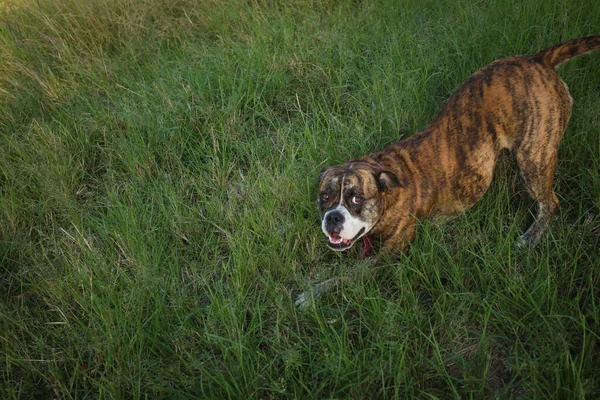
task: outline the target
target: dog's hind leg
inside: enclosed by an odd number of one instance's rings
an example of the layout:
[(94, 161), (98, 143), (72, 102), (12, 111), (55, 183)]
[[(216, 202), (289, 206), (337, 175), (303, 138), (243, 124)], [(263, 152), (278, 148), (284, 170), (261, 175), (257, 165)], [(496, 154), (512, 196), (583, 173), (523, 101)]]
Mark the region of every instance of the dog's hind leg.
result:
[(548, 226), (552, 215), (557, 208), (559, 202), (553, 190), (554, 174), (556, 166), (557, 152), (557, 148), (551, 148), (545, 155), (538, 154), (532, 158), (525, 152), (517, 152), (517, 160), (521, 174), (529, 193), (537, 203), (537, 213), (534, 221), (528, 229), (521, 237), (516, 246), (532, 246), (538, 243), (542, 235)]
[[(544, 84), (539, 86), (541, 91), (531, 103), (529, 129), (523, 135), (517, 146), (514, 150), (521, 175), (530, 194), (537, 203), (537, 214), (533, 223), (522, 236), (518, 245), (536, 245), (549, 224), (551, 216), (557, 208), (559, 202), (553, 190), (554, 176), (557, 163), (557, 156), (559, 143), (566, 129), (572, 111), (572, 99), (566, 86), (557, 75), (552, 74), (544, 77)], [(546, 95), (542, 92), (547, 91)]]

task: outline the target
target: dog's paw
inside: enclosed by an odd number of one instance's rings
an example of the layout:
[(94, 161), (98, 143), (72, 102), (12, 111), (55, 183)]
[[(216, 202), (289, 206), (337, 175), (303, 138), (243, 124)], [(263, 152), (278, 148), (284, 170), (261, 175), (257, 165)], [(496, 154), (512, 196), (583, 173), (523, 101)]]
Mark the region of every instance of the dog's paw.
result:
[(323, 285), (318, 283), (314, 285), (311, 289), (301, 293), (296, 299), (294, 304), (297, 308), (301, 309), (305, 309), (309, 307), (315, 303), (315, 299), (321, 296), (323, 292)]
[(314, 300), (320, 297), (324, 294), (330, 291), (337, 286), (340, 281), (340, 278), (332, 278), (323, 282), (315, 284), (311, 289), (301, 293), (296, 299), (294, 305), (300, 309), (304, 309), (314, 304)]
[(305, 309), (309, 307), (314, 303), (312, 294), (308, 291), (305, 291), (298, 295), (294, 303), (295, 306), (300, 309)]
[(521, 235), (514, 245), (517, 249), (523, 249), (528, 247), (528, 244), (524, 237), (524, 235)]
[(370, 266), (377, 266), (382, 264), (383, 263), (381, 258), (377, 255), (378, 256), (373, 256), (367, 257), (361, 260), (361, 265)]
[(515, 247), (519, 249), (533, 248), (534, 247), (540, 242), (540, 236), (533, 233), (528, 230), (528, 231), (521, 235), (515, 244)]

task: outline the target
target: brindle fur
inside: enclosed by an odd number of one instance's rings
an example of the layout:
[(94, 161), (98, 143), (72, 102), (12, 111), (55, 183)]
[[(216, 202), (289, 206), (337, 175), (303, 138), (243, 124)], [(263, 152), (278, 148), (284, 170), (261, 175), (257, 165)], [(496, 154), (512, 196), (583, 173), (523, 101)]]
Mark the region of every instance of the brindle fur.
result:
[[(472, 207), (485, 193), (490, 185), (498, 157), (502, 150), (507, 149), (515, 153), (518, 166), (529, 193), (538, 204), (536, 219), (522, 237), (522, 244), (535, 244), (549, 224), (550, 217), (557, 207), (558, 201), (553, 191), (553, 177), (556, 167), (558, 146), (571, 115), (572, 100), (568, 89), (555, 70), (556, 66), (578, 55), (600, 47), (600, 34), (572, 40), (546, 49), (537, 54), (513, 57), (497, 60), (473, 74), (450, 98), (435, 119), (422, 131), (404, 140), (398, 141), (381, 151), (323, 171), (320, 177), (320, 194), (326, 192), (334, 194), (340, 190), (340, 182), (345, 178), (344, 196), (361, 195), (366, 200), (358, 207), (347, 207), (351, 213), (374, 223), (368, 235), (382, 240), (382, 252), (392, 252), (405, 249), (414, 238), (417, 222), (430, 215), (445, 216), (462, 212)], [(340, 202), (338, 193), (325, 201), (320, 198), (318, 203), (321, 215)]]

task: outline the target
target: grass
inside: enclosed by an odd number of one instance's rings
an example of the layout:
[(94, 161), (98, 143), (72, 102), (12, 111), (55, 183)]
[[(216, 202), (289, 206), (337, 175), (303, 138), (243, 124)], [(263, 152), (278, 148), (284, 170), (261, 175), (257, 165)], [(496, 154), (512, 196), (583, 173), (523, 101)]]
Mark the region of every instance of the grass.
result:
[(556, 188), (561, 204), (542, 243), (533, 250), (516, 251), (514, 242), (531, 221), (532, 204), (519, 182), (510, 156), (503, 161), (492, 188), (473, 210), (450, 222), (434, 225), (424, 221), (411, 251), (363, 282), (342, 286), (306, 311), (294, 308), (294, 297), (310, 284), (360, 267), (358, 248), (339, 256), (326, 248), (314, 202), (319, 169), (376, 150), (423, 127), (464, 78), (496, 58), (536, 51), (566, 39), (600, 32), (600, 7), (588, 0), (541, 1), (332, 1), (54, 0), (16, 0), (0, 4), (0, 389), (4, 398), (599, 398), (600, 386), (600, 54), (582, 56), (559, 69), (575, 100), (574, 114), (560, 149)]

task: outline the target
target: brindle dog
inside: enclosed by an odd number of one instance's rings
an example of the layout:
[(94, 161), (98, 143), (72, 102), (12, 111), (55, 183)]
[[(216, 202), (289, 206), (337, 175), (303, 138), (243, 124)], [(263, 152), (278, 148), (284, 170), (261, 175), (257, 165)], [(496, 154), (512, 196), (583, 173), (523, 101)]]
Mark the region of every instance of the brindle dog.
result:
[[(324, 169), (319, 176), (318, 205), (322, 219), (322, 230), (328, 238), (328, 246), (337, 251), (348, 250), (358, 239), (363, 238), (366, 251), (372, 239), (381, 240), (381, 254), (405, 250), (414, 238), (417, 223), (427, 216), (440, 217), (462, 212), (472, 207), (489, 188), (499, 154), (504, 148), (514, 152), (520, 172), (530, 194), (537, 203), (537, 214), (533, 223), (521, 237), (518, 245), (533, 245), (538, 242), (558, 204), (553, 188), (553, 177), (556, 167), (558, 146), (570, 118), (573, 101), (567, 87), (555, 70), (558, 65), (576, 56), (600, 47), (600, 34), (571, 40), (548, 48), (536, 54), (505, 58), (494, 62), (476, 72), (452, 95), (438, 115), (423, 131), (391, 145), (380, 152), (368, 155), (339, 166)], [(315, 294), (319, 294), (338, 282), (335, 278), (313, 287)], [(308, 295), (304, 293), (296, 300), (298, 305), (307, 305)]]
[(558, 146), (571, 115), (572, 99), (567, 87), (555, 70), (558, 65), (576, 56), (600, 47), (600, 34), (568, 41), (548, 48), (534, 55), (517, 56), (498, 60), (474, 73), (450, 98), (441, 111), (423, 131), (391, 145), (380, 152), (365, 156), (342, 165), (324, 169), (319, 176), (318, 206), (322, 217), (322, 230), (328, 238), (329, 247), (337, 251), (348, 250), (359, 238), (381, 238), (382, 253), (404, 250), (414, 238), (417, 223), (427, 216), (440, 217), (462, 212), (472, 207), (489, 188), (499, 154), (504, 148), (514, 152), (520, 172), (530, 194), (538, 204), (536, 220), (522, 236), (519, 244), (533, 245), (538, 242), (558, 204), (553, 188), (553, 177), (556, 166)]

